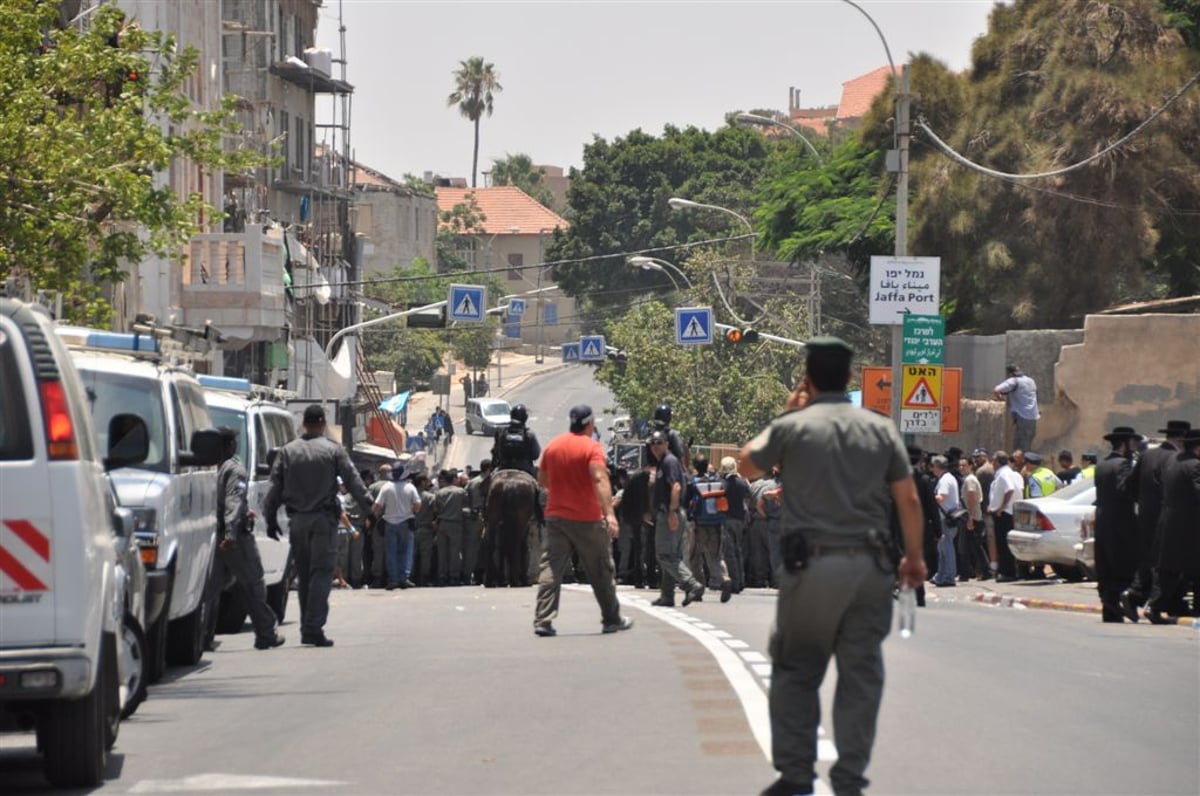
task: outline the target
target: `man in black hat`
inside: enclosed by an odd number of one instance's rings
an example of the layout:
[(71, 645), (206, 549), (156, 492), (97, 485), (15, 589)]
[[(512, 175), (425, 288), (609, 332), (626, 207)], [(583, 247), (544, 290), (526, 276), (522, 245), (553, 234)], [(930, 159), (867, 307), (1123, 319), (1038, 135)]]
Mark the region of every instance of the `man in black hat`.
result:
[(303, 417), (304, 434), (281, 448), (272, 466), (270, 488), (264, 503), (268, 535), (278, 539), (280, 532), (276, 517), (281, 505), (286, 509), (290, 524), (290, 543), (298, 575), (298, 592), (301, 617), (301, 644), (322, 647), (333, 647), (333, 641), (325, 635), (323, 629), (328, 616), (328, 601), (336, 559), (336, 532), (341, 511), (337, 480), (339, 476), (366, 514), (372, 511), (373, 501), (359, 474), (343, 448), (325, 436), (326, 416), (321, 404), (312, 404), (305, 409)]
[(1171, 622), (1162, 613), (1183, 614), (1183, 599), (1188, 580), (1192, 582), (1193, 604), (1191, 614), (1197, 614), (1200, 585), (1200, 429), (1188, 429), (1179, 440), (1180, 450), (1169, 462), (1163, 474), (1163, 503), (1156, 542), (1155, 583), (1144, 615), (1154, 624)]
[(1160, 446), (1148, 450), (1139, 457), (1133, 468), (1133, 473), (1127, 484), (1137, 506), (1138, 561), (1132, 584), (1120, 594), (1120, 604), (1124, 614), (1132, 623), (1138, 620), (1137, 609), (1148, 599), (1153, 583), (1153, 567), (1155, 556), (1155, 539), (1163, 501), (1163, 478), (1167, 466), (1182, 448), (1182, 439), (1192, 426), (1187, 420), (1169, 420), (1165, 428), (1158, 431), (1167, 438)]
[[(775, 626), (770, 642), (772, 669), (769, 700), (774, 764), (781, 777), (763, 793), (769, 796), (813, 792), (820, 707), (819, 688), (832, 655), (837, 655), (839, 682), (834, 699), (834, 735), (839, 757), (829, 773), (835, 793), (858, 793), (869, 784), (864, 775), (871, 754), (883, 684), (882, 642), (890, 630), (895, 581), (915, 589), (923, 583), (927, 572), (921, 552), (923, 518), (904, 443), (892, 421), (851, 404), (846, 394), (853, 350), (838, 338), (817, 338), (806, 343), (805, 379), (789, 398), (785, 411), (742, 449), (742, 470), (749, 476), (779, 465), (782, 481), (781, 566)], [(886, 527), (893, 501), (898, 513), (906, 552), (897, 569), (880, 554), (879, 531)]]
[(1130, 482), (1133, 470), (1133, 453), (1142, 437), (1131, 427), (1119, 426), (1103, 437), (1112, 444), (1112, 452), (1096, 468), (1095, 557), (1097, 583), (1102, 609), (1103, 622), (1120, 623), (1124, 621), (1120, 598), (1123, 591), (1130, 586), (1138, 561), (1138, 536), (1134, 502)]

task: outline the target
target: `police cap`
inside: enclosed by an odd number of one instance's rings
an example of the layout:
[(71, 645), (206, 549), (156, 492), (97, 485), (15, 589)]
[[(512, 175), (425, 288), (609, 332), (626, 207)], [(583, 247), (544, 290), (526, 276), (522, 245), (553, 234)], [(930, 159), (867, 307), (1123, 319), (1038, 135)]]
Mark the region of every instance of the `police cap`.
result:
[(1037, 465), (1043, 462), (1042, 456), (1036, 452), (1031, 451), (1024, 454), (1026, 462)]
[(815, 337), (805, 342), (806, 351), (811, 352), (823, 351), (826, 352), (836, 352), (843, 353), (848, 356), (853, 356), (853, 349), (849, 344), (840, 338), (826, 335)]

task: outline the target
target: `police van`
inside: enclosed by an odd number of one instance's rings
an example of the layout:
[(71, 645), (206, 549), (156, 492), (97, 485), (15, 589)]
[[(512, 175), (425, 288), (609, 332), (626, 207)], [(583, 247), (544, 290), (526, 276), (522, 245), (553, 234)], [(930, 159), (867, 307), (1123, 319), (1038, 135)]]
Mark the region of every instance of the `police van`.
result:
[(35, 730), (48, 779), (58, 787), (89, 787), (102, 783), (108, 751), (116, 742), (121, 710), (121, 641), (124, 616), (140, 596), (127, 594), (119, 554), (119, 533), (132, 531), (132, 513), (117, 511), (106, 471), (141, 463), (149, 453), (145, 422), (133, 414), (114, 412), (106, 425), (105, 446), (97, 445), (83, 385), (67, 350), (56, 336), (49, 314), (37, 307), (0, 297), (0, 732)]
[[(216, 468), (219, 458), (197, 450), (195, 441), (216, 436), (203, 391), (175, 342), (163, 336), (163, 329), (121, 334), (77, 327), (58, 327), (58, 337), (67, 344), (84, 386), (94, 425), (98, 430), (107, 429), (112, 418), (119, 413), (132, 413), (144, 419), (148, 435), (148, 455), (141, 464), (111, 474), (121, 505), (131, 510), (147, 576), (146, 675), (151, 684), (161, 678), (167, 665), (193, 665), (199, 661), (207, 643), (217, 596), (208, 587), (215, 549), (216, 517)], [(101, 446), (108, 441), (101, 431)]]
[[(266, 520), (261, 509), (269, 490), (270, 454), (296, 438), (293, 417), (285, 405), (274, 399), (287, 397), (280, 391), (254, 385), (246, 379), (201, 375), (197, 377), (205, 392), (205, 397), (215, 426), (233, 428), (238, 432), (237, 455), (249, 475), (248, 506), (255, 514), (255, 540), (262, 562), (268, 602), (281, 624), (285, 616), (292, 564), (287, 533), (288, 519), (282, 508), (278, 515), (279, 526), (285, 532), (278, 541), (266, 535)], [(242, 629), (248, 612), (240, 591), (234, 587), (234, 579), (230, 574), (223, 586), (216, 621), (217, 633), (235, 633)]]

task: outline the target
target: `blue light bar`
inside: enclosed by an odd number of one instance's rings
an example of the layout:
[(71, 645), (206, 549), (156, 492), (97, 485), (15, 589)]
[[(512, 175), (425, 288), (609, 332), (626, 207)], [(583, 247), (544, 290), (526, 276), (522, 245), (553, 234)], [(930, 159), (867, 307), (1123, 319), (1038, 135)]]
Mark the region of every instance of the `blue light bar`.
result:
[(196, 377), (203, 388), (248, 393), (252, 390), (252, 385), (250, 381), (243, 378), (225, 377), (203, 374)]
[(157, 339), (152, 335), (99, 331), (93, 331), (87, 334), (85, 345), (91, 348), (128, 351), (145, 351), (156, 352), (160, 351)]

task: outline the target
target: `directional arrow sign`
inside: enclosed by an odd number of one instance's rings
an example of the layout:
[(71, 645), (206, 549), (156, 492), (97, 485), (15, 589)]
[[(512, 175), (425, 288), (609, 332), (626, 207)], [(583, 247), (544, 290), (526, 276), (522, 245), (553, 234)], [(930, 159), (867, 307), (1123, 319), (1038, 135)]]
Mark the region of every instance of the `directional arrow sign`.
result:
[(576, 362), (580, 361), (580, 344), (576, 342), (574, 343), (564, 343), (561, 347), (563, 362)]
[(526, 311), (526, 301), (522, 298), (513, 298), (509, 300), (508, 307), (508, 314), (511, 316), (523, 316)]
[(585, 336), (580, 338), (580, 361), (604, 361), (606, 350), (605, 339), (603, 336)]
[(677, 344), (684, 345), (711, 344), (713, 340), (713, 331), (714, 327), (711, 307), (700, 307), (696, 308), (675, 308), (675, 335)]
[(449, 286), (447, 307), (449, 320), (456, 321), (481, 322), (484, 318), (486, 303), (486, 287), (477, 285), (469, 285), (453, 284)]

